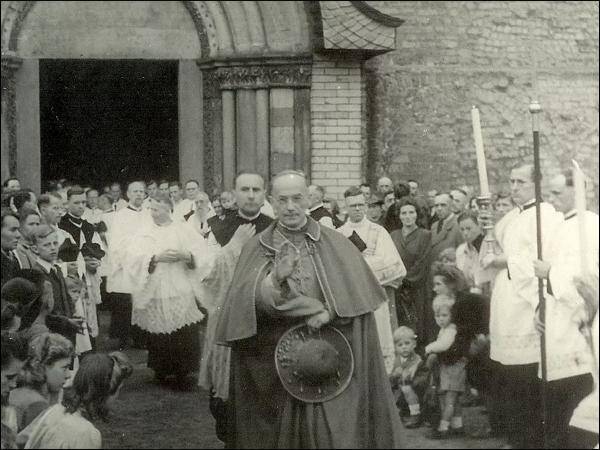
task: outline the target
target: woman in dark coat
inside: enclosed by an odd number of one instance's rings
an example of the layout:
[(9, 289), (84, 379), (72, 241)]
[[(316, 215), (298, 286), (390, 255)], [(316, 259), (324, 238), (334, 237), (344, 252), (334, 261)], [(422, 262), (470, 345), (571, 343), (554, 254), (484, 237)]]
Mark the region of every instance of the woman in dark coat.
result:
[(396, 307), (398, 314), (398, 324), (410, 326), (416, 332), (420, 348), (435, 338), (436, 333), (431, 306), (430, 268), (431, 262), (431, 232), (419, 226), (417, 221), (419, 208), (416, 202), (409, 197), (404, 197), (397, 203), (398, 219), (402, 224), (402, 228), (392, 232), (391, 235), (408, 273), (403, 280), (401, 286), (396, 292)]

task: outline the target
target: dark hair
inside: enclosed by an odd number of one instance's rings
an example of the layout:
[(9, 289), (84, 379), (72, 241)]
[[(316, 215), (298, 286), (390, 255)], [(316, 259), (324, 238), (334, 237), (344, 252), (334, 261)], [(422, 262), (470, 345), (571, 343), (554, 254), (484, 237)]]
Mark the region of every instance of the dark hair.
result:
[(463, 221), (469, 220), (473, 221), (473, 223), (477, 225), (479, 223), (478, 220), (478, 214), (471, 210), (465, 210), (458, 216), (457, 221), (459, 223)]
[(161, 179), (158, 183), (158, 187), (159, 186), (163, 184), (165, 184), (169, 185), (169, 181), (165, 179)]
[(349, 188), (344, 192), (344, 198), (352, 197), (354, 196), (363, 195), (363, 194), (359, 187), (357, 186), (353, 186)]
[(468, 285), (464, 275), (461, 270), (456, 267), (440, 264), (434, 264), (432, 268), (433, 273), (433, 277), (437, 276), (441, 276), (443, 278), (446, 285), (449, 288), (456, 294), (458, 292), (467, 291)]
[(401, 208), (405, 206), (411, 206), (415, 209), (417, 217), (416, 218), (416, 223), (420, 228), (419, 222), (423, 213), (416, 200), (411, 196), (404, 196), (393, 205), (398, 218), (399, 220), (400, 216)]
[(568, 187), (573, 187), (574, 185), (573, 171), (571, 170), (564, 170), (560, 173), (565, 177), (565, 185)]
[(127, 357), (119, 352), (113, 352), (109, 354), (103, 353), (91, 353), (84, 357), (75, 376), (72, 388), (65, 395), (62, 403), (68, 413), (74, 413), (83, 407), (90, 420), (99, 418), (105, 421), (108, 419), (108, 413), (107, 400), (118, 391), (124, 380), (130, 376), (133, 370), (133, 366)]
[(27, 359), (27, 342), (17, 334), (11, 332), (3, 331), (1, 334), (1, 368), (5, 370), (13, 360), (26, 361)]
[(91, 187), (87, 190), (86, 195), (87, 196), (89, 196), (90, 192), (96, 192), (98, 195), (99, 193), (98, 189), (94, 188), (95, 187)]
[(6, 301), (2, 301), (1, 306), (1, 311), (0, 315), (1, 323), (1, 330), (3, 331), (7, 330), (12, 327), (15, 321), (15, 317), (21, 317), (21, 312), (19, 306), (13, 303)]
[(402, 182), (395, 184), (394, 190), (394, 194), (396, 199), (400, 199), (402, 198), (410, 195), (410, 186), (406, 183)]
[(495, 204), (498, 200), (507, 198), (514, 204), (513, 200), (512, 199), (512, 195), (507, 191), (499, 191), (494, 197), (493, 203)]
[(362, 183), (358, 186), (361, 187), (367, 187), (371, 189), (371, 187), (369, 183), (365, 182), (363, 183)]
[(54, 192), (49, 192), (41, 195), (38, 199), (37, 205), (40, 210), (41, 208), (49, 205), (51, 201), (51, 198), (61, 199), (62, 201), (62, 197), (57, 192), (53, 191)]
[(10, 217), (14, 217), (15, 219), (20, 220), (19, 219), (18, 215), (8, 208), (2, 208), (1, 211), (1, 219), (0, 226), (4, 228), (6, 218), (10, 216)]
[(40, 214), (35, 210), (34, 209), (25, 207), (21, 209), (19, 213), (20, 223), (23, 224), (29, 216), (34, 215), (40, 217)]
[(169, 183), (169, 187), (173, 187), (176, 186), (180, 189), (182, 189), (182, 186), (180, 182), (178, 181), (172, 181)]
[(32, 201), (32, 197), (33, 191), (29, 189), (23, 189), (10, 194), (8, 200), (10, 203), (10, 198), (12, 198), (12, 202), (14, 206), (17, 210), (20, 210), (26, 202)]
[(78, 186), (70, 188), (67, 192), (67, 199), (69, 199), (70, 200), (72, 196), (81, 195), (85, 195), (85, 191), (80, 187)]
[(158, 186), (158, 182), (157, 184), (156, 180), (152, 179), (150, 180), (146, 183), (146, 185), (147, 187), (152, 185), (154, 184)]
[(120, 187), (118, 188), (121, 189), (121, 184), (118, 182), (113, 182), (113, 184), (112, 182), (110, 186), (112, 191), (112, 187), (116, 186)]
[(408, 178), (407, 183), (413, 182), (418, 184), (418, 181), (414, 179), (409, 179)]

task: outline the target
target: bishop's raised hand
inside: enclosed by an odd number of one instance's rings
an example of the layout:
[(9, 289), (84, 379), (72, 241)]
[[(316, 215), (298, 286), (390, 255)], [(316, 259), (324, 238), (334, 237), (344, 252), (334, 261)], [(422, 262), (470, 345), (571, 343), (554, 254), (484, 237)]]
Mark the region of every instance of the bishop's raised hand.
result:
[(296, 269), (300, 261), (300, 252), (291, 243), (285, 242), (281, 248), (275, 259), (275, 263), (274, 268), (275, 276), (278, 282), (281, 283), (291, 276)]

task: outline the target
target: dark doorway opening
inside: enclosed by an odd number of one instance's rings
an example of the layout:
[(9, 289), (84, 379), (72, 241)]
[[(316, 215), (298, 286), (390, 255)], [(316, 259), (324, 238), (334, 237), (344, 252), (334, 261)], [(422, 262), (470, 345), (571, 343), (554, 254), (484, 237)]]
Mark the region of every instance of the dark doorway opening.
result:
[(165, 178), (169, 180), (177, 180), (179, 171), (178, 152), (178, 61), (116, 60), (71, 60), (40, 60), (40, 115), (42, 187), (47, 186), (48, 181), (64, 178), (75, 183), (100, 188), (114, 181), (125, 183), (132, 180)]

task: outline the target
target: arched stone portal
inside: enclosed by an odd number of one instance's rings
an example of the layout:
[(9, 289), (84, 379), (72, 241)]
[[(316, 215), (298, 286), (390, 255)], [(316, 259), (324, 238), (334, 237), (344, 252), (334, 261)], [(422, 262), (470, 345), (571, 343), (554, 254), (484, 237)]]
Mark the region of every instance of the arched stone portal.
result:
[(242, 169), (257, 170), (267, 176), (284, 168), (296, 167), (304, 170), (338, 193), (361, 178), (364, 135), (364, 85), (362, 78), (362, 60), (394, 48), (395, 28), (402, 22), (377, 12), (365, 2), (339, 1), (335, 2), (197, 1), (171, 2), (45, 2), (11, 1), (2, 4), (2, 175), (15, 174), (27, 185), (39, 189), (40, 171), (38, 60), (50, 58), (69, 59), (177, 59), (179, 63), (179, 139), (180, 179), (202, 178), (206, 189), (231, 188), (235, 171)]

